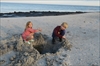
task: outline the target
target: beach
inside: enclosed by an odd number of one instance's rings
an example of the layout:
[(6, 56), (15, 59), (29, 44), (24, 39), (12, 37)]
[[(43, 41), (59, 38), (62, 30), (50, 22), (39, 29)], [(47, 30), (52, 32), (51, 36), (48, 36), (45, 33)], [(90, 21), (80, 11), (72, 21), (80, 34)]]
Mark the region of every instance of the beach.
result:
[[(0, 47), (2, 47), (5, 43), (7, 46), (7, 42), (12, 45), (13, 45), (13, 42), (11, 42), (12, 41), (22, 42), (23, 41), (19, 39), (19, 37), (16, 38), (12, 36), (16, 35), (20, 36), (24, 30), (25, 28), (25, 26), (28, 21), (32, 21), (34, 29), (41, 28), (42, 30), (41, 34), (44, 34), (48, 36), (47, 38), (51, 40), (52, 38), (52, 32), (55, 27), (59, 25), (61, 25), (62, 22), (67, 22), (69, 26), (66, 30), (66, 37), (72, 46), (71, 51), (67, 50), (63, 47), (59, 48), (57, 52), (53, 53), (39, 54), (39, 52), (35, 49), (33, 50), (37, 52), (38, 59), (33, 59), (35, 60), (36, 60), (33, 65), (30, 66), (68, 66), (98, 66), (100, 65), (99, 61), (100, 61), (99, 51), (100, 41), (99, 42), (100, 36), (99, 38), (100, 32), (100, 28), (99, 30), (100, 22), (100, 13), (98, 12), (92, 12), (90, 13), (73, 14), (67, 15), (52, 16), (54, 15), (48, 16), (40, 16), (32, 17), (34, 16), (28, 17), (18, 17), (0, 18), (0, 38), (1, 42), (0, 43), (1, 44)], [(10, 60), (6, 60), (16, 55), (17, 51), (16, 50), (15, 54), (13, 52), (14, 47), (11, 49), (9, 49), (9, 52), (5, 50), (7, 52), (1, 53), (3, 48), (0, 48), (0, 63), (3, 66), (4, 63), (1, 63), (1, 60), (4, 60), (6, 64), (5, 65), (8, 63), (9, 64), (13, 64), (13, 63), (13, 62), (10, 63)], [(33, 62), (29, 62), (32, 61), (34, 60), (32, 59), (29, 61), (26, 61), (31, 63), (29, 64), (32, 64)], [(16, 64), (20, 63), (19, 65), (16, 66), (21, 66), (21, 63), (21, 62), (16, 63)], [(31, 56), (27, 58), (30, 59), (31, 57)], [(27, 53), (24, 55), (28, 55)], [(23, 66), (25, 66), (24, 64)], [(12, 37), (14, 38), (11, 38)], [(10, 55), (11, 54), (13, 55)], [(47, 63), (48, 62), (50, 63)]]

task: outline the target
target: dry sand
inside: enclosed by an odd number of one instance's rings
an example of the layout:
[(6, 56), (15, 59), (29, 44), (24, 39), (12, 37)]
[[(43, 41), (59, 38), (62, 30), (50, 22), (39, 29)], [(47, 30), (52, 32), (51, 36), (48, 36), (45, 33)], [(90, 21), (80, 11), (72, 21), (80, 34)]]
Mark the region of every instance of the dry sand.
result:
[[(7, 64), (8, 65), (9, 63), (9, 66), (15, 65), (18, 66), (27, 66), (27, 64), (31, 66), (65, 66), (69, 65), (76, 66), (99, 66), (99, 59), (100, 61), (99, 52), (99, 34), (100, 29), (99, 28), (100, 17), (100, 13), (85, 13), (85, 14), (67, 15), (58, 16), (54, 16), (32, 17), (28, 17), (4, 18), (0, 18), (0, 32), (1, 30), (0, 39), (0, 64), (2, 64), (2, 66)], [(66, 36), (68, 40), (72, 45), (71, 51), (70, 51), (63, 46), (58, 49), (55, 53), (51, 53), (41, 54), (34, 48), (30, 45), (31, 46), (25, 46), (25, 45), (20, 37), (20, 35), (23, 31), (25, 27), (25, 25), (27, 21), (31, 21), (33, 22), (33, 26), (34, 28), (38, 28), (40, 27), (42, 28), (42, 32), (40, 33), (47, 35), (47, 37), (45, 37), (49, 40), (49, 44), (50, 43), (51, 37), (52, 32), (54, 27), (61, 24), (62, 22), (66, 22), (69, 24), (69, 28), (67, 29), (66, 30)], [(46, 41), (44, 40), (45, 38), (44, 35), (40, 38), (44, 37), (42, 40), (42, 41), (44, 41), (44, 45)], [(53, 45), (55, 46), (53, 47), (58, 47), (58, 44), (57, 46)], [(27, 49), (29, 50), (31, 51), (27, 51)], [(22, 48), (23, 46), (24, 48), (24, 49)], [(50, 44), (48, 45), (51, 46)], [(37, 42), (40, 42), (41, 40), (40, 41)], [(46, 44), (48, 44), (47, 42)], [(10, 61), (9, 59), (10, 57)], [(6, 48), (8, 49), (5, 49)]]

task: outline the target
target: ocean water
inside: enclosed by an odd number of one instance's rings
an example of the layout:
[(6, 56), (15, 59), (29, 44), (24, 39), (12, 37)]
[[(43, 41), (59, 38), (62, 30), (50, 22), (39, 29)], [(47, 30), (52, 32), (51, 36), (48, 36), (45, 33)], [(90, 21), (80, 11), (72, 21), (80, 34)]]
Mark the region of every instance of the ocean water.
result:
[(74, 12), (78, 11), (87, 12), (100, 12), (99, 8), (100, 10), (100, 6), (83, 6), (69, 5), (59, 5), (45, 4), (34, 4), (20, 3), (8, 3), (0, 2), (0, 12), (2, 13), (15, 12), (13, 11), (19, 12), (23, 12), (36, 11), (53, 11), (66, 12)]

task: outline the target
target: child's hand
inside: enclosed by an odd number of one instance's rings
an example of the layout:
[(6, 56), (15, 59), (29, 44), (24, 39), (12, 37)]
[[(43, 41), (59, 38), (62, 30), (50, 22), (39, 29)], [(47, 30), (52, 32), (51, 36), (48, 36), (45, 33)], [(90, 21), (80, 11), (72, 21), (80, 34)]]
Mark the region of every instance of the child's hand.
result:
[(38, 28), (38, 31), (42, 31), (42, 29), (40, 28)]
[(65, 39), (66, 37), (65, 36), (61, 37)]

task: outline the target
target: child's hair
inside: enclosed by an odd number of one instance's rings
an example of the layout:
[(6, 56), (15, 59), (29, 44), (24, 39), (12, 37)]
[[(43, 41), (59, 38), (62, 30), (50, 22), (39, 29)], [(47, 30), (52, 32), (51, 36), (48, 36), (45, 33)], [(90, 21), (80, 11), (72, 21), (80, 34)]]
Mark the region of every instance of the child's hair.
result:
[(29, 20), (26, 24), (25, 31), (27, 29), (30, 23), (33, 23), (30, 21)]
[(68, 28), (68, 24), (65, 22), (64, 22), (60, 25), (66, 28)]

